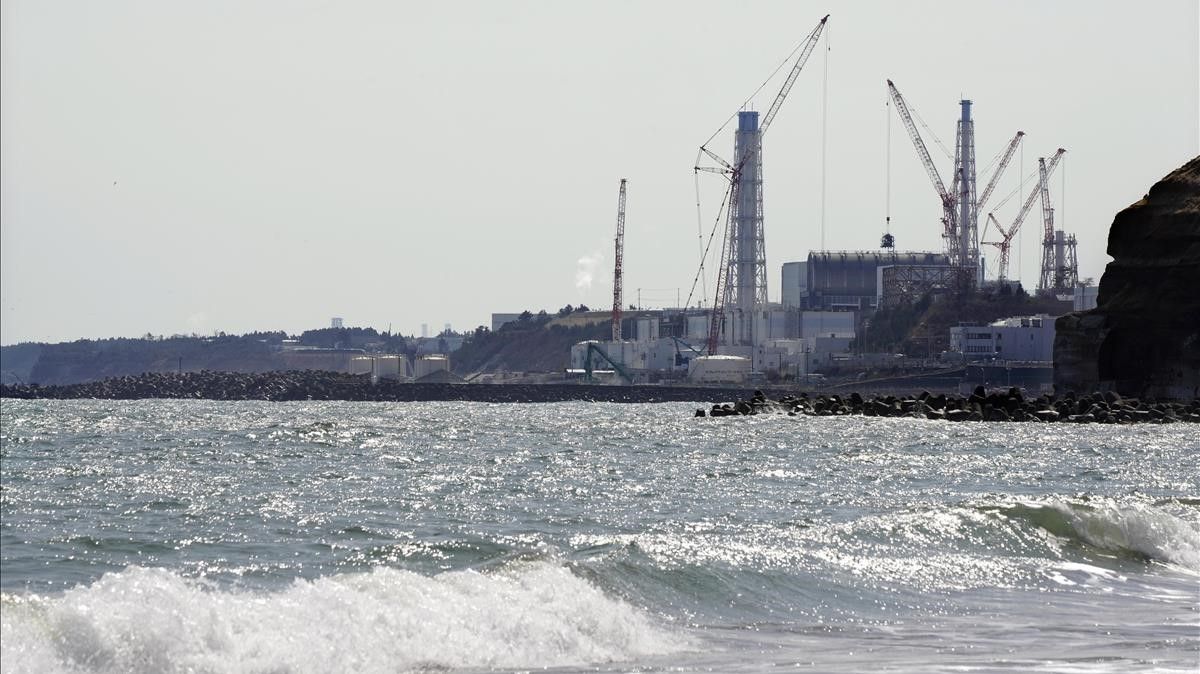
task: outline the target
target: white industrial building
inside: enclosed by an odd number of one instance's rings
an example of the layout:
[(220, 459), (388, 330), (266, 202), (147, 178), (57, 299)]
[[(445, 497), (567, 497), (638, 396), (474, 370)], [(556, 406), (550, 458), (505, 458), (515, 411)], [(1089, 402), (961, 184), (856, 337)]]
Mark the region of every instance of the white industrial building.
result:
[(965, 325), (955, 326), (950, 329), (950, 351), (959, 353), (967, 360), (1046, 361), (1052, 361), (1055, 332), (1055, 318), (1045, 314), (1035, 316), (1006, 318), (985, 326), (977, 325)]

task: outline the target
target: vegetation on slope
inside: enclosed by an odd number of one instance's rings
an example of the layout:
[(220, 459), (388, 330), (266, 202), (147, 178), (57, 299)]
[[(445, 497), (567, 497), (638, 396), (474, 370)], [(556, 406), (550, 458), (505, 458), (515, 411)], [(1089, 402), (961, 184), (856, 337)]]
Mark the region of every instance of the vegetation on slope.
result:
[(1041, 314), (1056, 316), (1069, 312), (1073, 303), (1060, 301), (1053, 298), (1035, 297), (1022, 292), (1015, 294), (999, 294), (976, 296), (965, 299), (943, 299), (935, 302), (928, 296), (917, 302), (877, 311), (869, 320), (863, 330), (861, 350), (868, 352), (896, 352), (918, 357), (935, 357), (949, 347), (949, 332), (951, 327), (964, 323), (987, 324), (1003, 318)]
[(599, 311), (588, 314), (578, 312), (568, 317), (560, 312), (559, 318), (552, 318), (544, 312), (534, 316), (526, 311), (519, 320), (507, 324), (494, 332), (481, 326), (466, 338), (461, 348), (452, 355), (451, 362), (455, 372), (464, 375), (487, 371), (536, 372), (560, 371), (568, 366), (571, 346), (580, 341), (611, 338), (611, 328), (606, 314), (602, 318)]

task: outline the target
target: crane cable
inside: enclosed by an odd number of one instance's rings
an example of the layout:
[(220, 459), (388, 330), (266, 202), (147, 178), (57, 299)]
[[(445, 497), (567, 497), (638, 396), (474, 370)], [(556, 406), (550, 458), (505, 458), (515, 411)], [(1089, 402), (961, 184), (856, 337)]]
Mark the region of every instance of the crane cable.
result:
[(927, 132), (936, 144), (949, 159), (953, 159), (954, 155), (948, 149), (929, 125), (925, 122), (911, 102), (906, 102), (909, 110), (913, 116)]
[(744, 109), (774, 78), (788, 63), (797, 52), (801, 50), (808, 41), (808, 37), (794, 48), (772, 72), (759, 86), (721, 125), (700, 147), (704, 148), (723, 131), (736, 116), (738, 112)]
[[(700, 262), (697, 274), (700, 280), (702, 290), (702, 294), (700, 302), (701, 307), (707, 303), (707, 293), (705, 272), (705, 260), (707, 253), (707, 249), (704, 244), (700, 186), (699, 176), (700, 170), (694, 170), (695, 194), (696, 198), (698, 249), (700, 256)], [(699, 164), (701, 154), (699, 151), (697, 155), (696, 163)], [(691, 293), (689, 293), (689, 301), (685, 306), (690, 306)], [(694, 291), (695, 282), (693, 282), (693, 289)]]
[[(1019, 283), (1021, 279), (1023, 270), (1022, 267), (1022, 247), (1024, 227), (1018, 233), (1018, 272), (1017, 279)], [(1018, 173), (1019, 182), (1017, 190), (1023, 192), (1025, 178), (1022, 173), (1024, 165), (1024, 144), (1020, 149), (1020, 169)]]
[(831, 30), (826, 30), (825, 35), (826, 46), (822, 90), (822, 135), (821, 158), (821, 209), (820, 232), (820, 244), (821, 250), (825, 250), (826, 205), (827, 137), (828, 79), (829, 54), (831, 50)]
[(891, 235), (890, 220), (891, 175), (891, 152), (892, 148), (891, 133), (890, 94), (885, 100), (886, 132), (886, 148), (885, 152), (886, 158), (885, 185), (885, 234)]
[[(725, 209), (733, 190), (734, 183), (731, 180), (723, 198), (715, 221), (707, 243), (704, 248), (701, 258), (702, 262), (696, 276), (693, 280), (685, 306), (690, 306), (692, 298), (697, 284), (701, 278), (704, 270), (703, 261), (706, 259), (722, 219)], [(714, 307), (718, 299), (714, 295)], [(721, 259), (720, 263), (723, 265), (725, 261)], [(719, 267), (718, 274), (722, 271)]]
[(1058, 226), (1065, 231), (1065, 185), (1066, 161), (1063, 159), (1060, 175), (1060, 205), (1058, 211)]

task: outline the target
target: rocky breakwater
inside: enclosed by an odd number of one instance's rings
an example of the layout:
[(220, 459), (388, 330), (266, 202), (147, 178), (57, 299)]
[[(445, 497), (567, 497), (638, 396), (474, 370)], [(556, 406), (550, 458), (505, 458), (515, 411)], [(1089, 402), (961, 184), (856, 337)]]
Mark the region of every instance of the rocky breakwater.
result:
[(786, 414), (790, 416), (859, 416), (913, 418), (952, 421), (992, 421), (1098, 423), (1125, 424), (1143, 422), (1162, 423), (1185, 422), (1200, 423), (1200, 398), (1188, 402), (1127, 399), (1112, 391), (1080, 396), (1070, 393), (1058, 398), (1045, 395), (1027, 399), (1020, 389), (989, 393), (978, 386), (972, 395), (966, 397), (925, 392), (910, 397), (880, 396), (865, 398), (857, 393), (810, 397), (805, 393), (784, 396), (777, 400), (770, 400), (759, 390), (748, 400), (716, 404), (707, 413), (702, 409), (696, 410), (696, 417), (745, 416), (763, 414)]
[(189, 399), (290, 401), (317, 400), (404, 402), (423, 401), (527, 402), (586, 401), (629, 403), (692, 402), (720, 397), (745, 396), (745, 390), (663, 386), (616, 386), (567, 383), (559, 384), (496, 384), (412, 383), (384, 380), (372, 383), (368, 376), (313, 370), (248, 373), (203, 371), (178, 373), (148, 373), (70, 385), (0, 385), (0, 397), (31, 399)]
[(1054, 378), (1056, 391), (1117, 391), (1120, 395), (1188, 400), (1200, 395), (1200, 157), (1196, 157), (1155, 184), (1143, 199), (1116, 214), (1109, 232), (1107, 252), (1112, 258), (1101, 279), (1096, 309), (1066, 315), (1057, 319), (1054, 352)]

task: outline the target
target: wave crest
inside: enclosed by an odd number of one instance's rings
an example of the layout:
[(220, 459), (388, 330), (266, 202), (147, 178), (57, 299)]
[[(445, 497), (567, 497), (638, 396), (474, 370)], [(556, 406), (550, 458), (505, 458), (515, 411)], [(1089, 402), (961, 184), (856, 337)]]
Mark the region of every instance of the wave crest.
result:
[(1071, 502), (1056, 499), (1043, 503), (1026, 503), (1014, 506), (1009, 510), (1009, 514), (1027, 521), (1057, 536), (1078, 541), (1091, 547), (1113, 553), (1131, 555), (1174, 565), (1195, 573), (1200, 573), (1200, 533), (1195, 526), (1162, 510), (1140, 504), (1093, 503)]
[(517, 565), (494, 573), (455, 571), (431, 577), (393, 569), (296, 581), (284, 591), (266, 594), (213, 589), (165, 570), (134, 567), (73, 589), (56, 598), (3, 596), (1, 655), (6, 671), (168, 672), (173, 671), (404, 671), (466, 667), (564, 666), (617, 661), (676, 652), (686, 646), (681, 637), (660, 626), (626, 602), (612, 598), (561, 566), (541, 562)]

